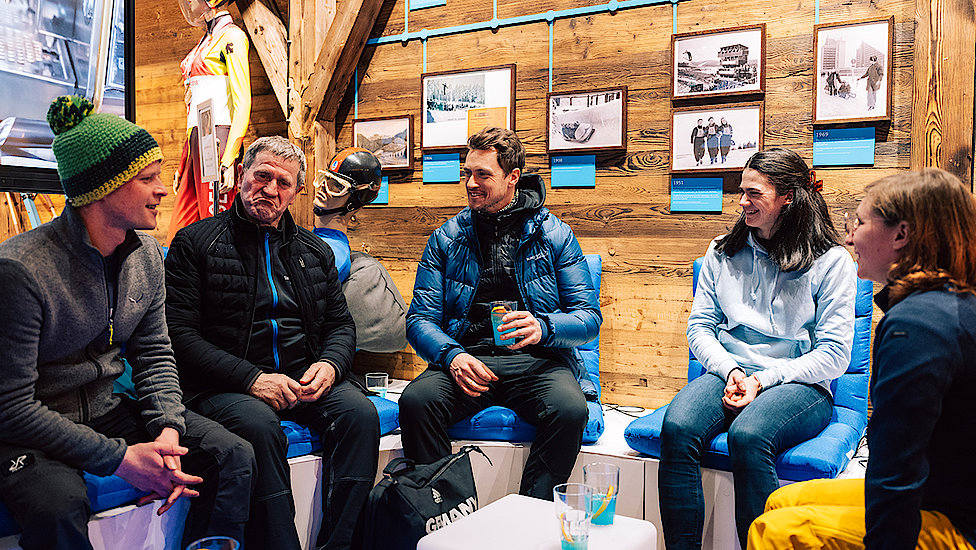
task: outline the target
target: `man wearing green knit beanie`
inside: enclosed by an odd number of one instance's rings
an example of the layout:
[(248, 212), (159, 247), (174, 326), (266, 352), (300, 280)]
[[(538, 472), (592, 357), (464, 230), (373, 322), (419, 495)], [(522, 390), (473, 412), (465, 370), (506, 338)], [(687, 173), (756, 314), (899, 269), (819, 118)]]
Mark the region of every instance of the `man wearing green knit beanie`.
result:
[[(162, 499), (156, 513), (163, 514), (182, 496), (193, 497), (181, 546), (208, 535), (228, 535), (241, 540), (248, 513), (254, 457), (250, 445), (215, 423), (185, 409), (164, 316), (163, 252), (153, 237), (135, 230), (156, 228), (156, 209), (167, 191), (160, 178), (162, 157), (158, 144), (144, 129), (115, 115), (93, 113), (93, 105), (83, 97), (58, 97), (49, 108), (48, 121), (56, 136), (53, 147), (67, 204), (61, 216), (38, 228), (0, 243), (0, 292), (18, 314), (0, 316), (0, 480), (0, 498), (22, 530), (19, 545), (25, 550), (56, 548), (89, 549), (88, 520), (92, 511), (82, 470), (98, 476), (117, 475), (144, 493), (140, 503)], [(115, 393), (115, 382), (131, 364), (131, 394)]]

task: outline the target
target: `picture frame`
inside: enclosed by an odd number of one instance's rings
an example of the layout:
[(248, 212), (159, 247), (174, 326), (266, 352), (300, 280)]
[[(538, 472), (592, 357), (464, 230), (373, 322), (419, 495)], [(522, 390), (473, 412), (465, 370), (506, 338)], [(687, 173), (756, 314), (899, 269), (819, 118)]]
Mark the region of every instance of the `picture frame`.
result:
[(883, 18), (815, 25), (814, 36), (815, 70), (814, 75), (813, 124), (891, 120), (891, 103), (893, 90), (892, 67), (892, 53), (894, 16)]
[[(764, 101), (718, 105), (674, 107), (671, 114), (670, 167), (671, 173), (700, 172), (724, 172), (741, 170), (750, 156), (763, 148), (764, 118)], [(696, 123), (699, 119), (704, 123), (701, 127)]]
[(546, 125), (547, 129), (547, 153), (552, 154), (626, 150), (627, 94), (626, 86), (604, 89), (548, 93)]
[(761, 24), (671, 35), (671, 96), (674, 100), (692, 98), (728, 96), (765, 93), (766, 25)]
[(358, 118), (353, 120), (353, 146), (363, 148), (372, 152), (380, 162), (383, 171), (412, 170), (414, 165), (413, 150), (414, 143), (413, 132), (413, 115), (366, 118)]
[(422, 102), (421, 107), (421, 148), (425, 150), (442, 150), (461, 149), (466, 147), (468, 137), (488, 126), (504, 126), (511, 131), (515, 129), (515, 104), (516, 64), (507, 64), (480, 68), (426, 73), (421, 75)]

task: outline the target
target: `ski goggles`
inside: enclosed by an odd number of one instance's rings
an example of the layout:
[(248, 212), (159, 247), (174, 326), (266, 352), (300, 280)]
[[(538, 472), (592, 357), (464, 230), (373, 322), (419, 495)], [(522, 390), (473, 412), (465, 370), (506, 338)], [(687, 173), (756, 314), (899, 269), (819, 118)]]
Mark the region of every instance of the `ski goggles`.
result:
[(334, 198), (344, 197), (352, 192), (367, 189), (378, 191), (380, 187), (380, 183), (357, 184), (352, 180), (342, 175), (325, 170), (318, 170), (312, 185), (316, 188), (316, 197), (325, 202), (329, 197)]

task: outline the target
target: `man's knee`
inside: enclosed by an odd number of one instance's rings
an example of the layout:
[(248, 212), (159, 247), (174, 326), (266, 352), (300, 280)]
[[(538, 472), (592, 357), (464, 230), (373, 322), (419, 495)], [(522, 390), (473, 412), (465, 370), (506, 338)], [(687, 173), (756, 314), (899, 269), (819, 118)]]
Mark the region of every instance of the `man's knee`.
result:
[(38, 502), (29, 508), (29, 514), (22, 514), (18, 520), (23, 531), (20, 544), (25, 547), (55, 547), (62, 545), (84, 544), (87, 540), (88, 520), (91, 514), (90, 504), (85, 491), (66, 490), (56, 493), (37, 493), (43, 496), (43, 502)]
[(234, 439), (222, 442), (222, 454), (218, 460), (221, 471), (231, 475), (249, 478), (253, 478), (256, 474), (258, 470), (255, 453), (252, 445), (247, 441), (242, 438), (234, 436)]
[(343, 413), (336, 418), (336, 428), (350, 434), (373, 440), (379, 440), (379, 419), (377, 410), (370, 400), (363, 395), (357, 393), (347, 400)]
[(585, 399), (581, 397), (580, 399), (569, 399), (551, 404), (547, 409), (547, 415), (552, 423), (566, 426), (584, 428), (588, 420), (588, 408)]
[(424, 389), (421, 385), (412, 382), (406, 386), (398, 400), (399, 412), (401, 418), (414, 419), (423, 418), (429, 415), (433, 408), (433, 401), (429, 392)]
[(282, 428), (280, 419), (270, 407), (253, 407), (248, 413), (247, 419), (239, 424), (234, 430), (242, 438), (252, 447), (251, 453), (273, 450), (283, 453), (287, 450), (288, 444), (287, 437)]

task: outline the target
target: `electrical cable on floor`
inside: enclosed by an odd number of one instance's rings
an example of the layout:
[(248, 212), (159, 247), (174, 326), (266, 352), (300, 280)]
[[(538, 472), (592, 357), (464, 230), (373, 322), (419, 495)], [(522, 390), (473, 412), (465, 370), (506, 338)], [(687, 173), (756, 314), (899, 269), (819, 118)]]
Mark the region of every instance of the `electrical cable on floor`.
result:
[(609, 403), (603, 403), (603, 407), (605, 411), (610, 410), (616, 411), (628, 416), (635, 418), (641, 417), (646, 410), (645, 407), (620, 405)]

